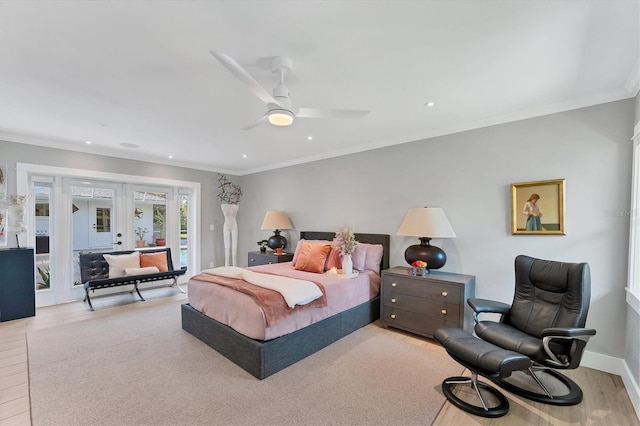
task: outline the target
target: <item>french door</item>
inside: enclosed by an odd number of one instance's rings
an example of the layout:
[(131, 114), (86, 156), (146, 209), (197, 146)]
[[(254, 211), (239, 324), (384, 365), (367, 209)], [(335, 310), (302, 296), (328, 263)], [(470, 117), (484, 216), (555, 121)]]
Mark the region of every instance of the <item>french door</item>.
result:
[[(125, 250), (143, 250), (148, 247), (166, 246), (172, 248), (174, 267), (187, 267), (193, 270), (199, 269), (199, 260), (195, 255), (199, 250), (198, 227), (200, 184), (192, 182), (148, 180), (150, 184), (145, 184), (145, 178), (111, 175), (122, 181), (98, 179), (90, 174), (83, 176), (84, 171), (76, 170), (72, 176), (41, 175), (42, 169), (68, 173), (69, 169), (18, 164), (19, 192), (33, 194), (31, 201), (32, 207), (28, 211), (31, 215), (31, 226), (26, 237), (36, 248), (36, 306), (45, 306), (84, 298), (84, 289), (81, 282), (79, 266), (79, 254), (85, 252), (103, 252)], [(100, 294), (123, 290), (103, 289)], [(21, 167), (29, 170), (20, 172)], [(135, 184), (126, 183), (132, 181), (139, 182)]]

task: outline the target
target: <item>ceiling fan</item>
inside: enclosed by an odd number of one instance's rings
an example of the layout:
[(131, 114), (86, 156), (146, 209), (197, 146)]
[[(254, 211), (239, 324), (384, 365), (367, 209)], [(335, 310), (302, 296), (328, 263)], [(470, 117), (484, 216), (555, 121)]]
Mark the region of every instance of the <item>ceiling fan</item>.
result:
[(325, 109), (297, 107), (292, 104), (289, 91), (284, 82), (285, 73), (292, 71), (293, 63), (289, 57), (273, 57), (271, 64), (271, 72), (279, 74), (280, 82), (273, 90), (273, 96), (266, 90), (241, 66), (233, 59), (222, 52), (210, 51), (212, 55), (252, 90), (255, 95), (267, 105), (267, 112), (259, 119), (243, 127), (244, 130), (249, 130), (266, 121), (277, 126), (288, 126), (292, 124), (295, 118), (315, 118), (348, 119), (362, 118), (370, 112), (366, 110)]

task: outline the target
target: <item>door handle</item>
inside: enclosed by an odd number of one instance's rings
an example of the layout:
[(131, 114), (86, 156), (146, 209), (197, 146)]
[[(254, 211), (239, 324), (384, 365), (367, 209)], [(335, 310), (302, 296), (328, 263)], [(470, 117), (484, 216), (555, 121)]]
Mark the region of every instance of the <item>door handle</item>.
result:
[(122, 242), (120, 241), (118, 241), (111, 244), (118, 245), (122, 245)]

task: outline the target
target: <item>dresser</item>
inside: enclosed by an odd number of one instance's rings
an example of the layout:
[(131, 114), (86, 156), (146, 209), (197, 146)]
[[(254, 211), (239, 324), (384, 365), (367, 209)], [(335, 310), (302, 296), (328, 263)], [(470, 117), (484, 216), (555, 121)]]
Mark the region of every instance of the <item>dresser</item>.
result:
[(397, 328), (431, 338), (436, 330), (443, 327), (451, 327), (462, 328), (471, 333), (473, 332), (473, 312), (466, 302), (468, 298), (475, 297), (475, 277), (471, 276), (444, 272), (432, 271), (425, 276), (413, 276), (408, 272), (410, 268), (406, 267), (395, 267), (382, 271), (381, 300), (381, 320), (383, 325)]
[(272, 251), (262, 252), (258, 251), (248, 252), (248, 266), (264, 265), (269, 264), (287, 262), (292, 261), (293, 257), (293, 253), (285, 253), (278, 255)]
[(33, 316), (35, 315), (35, 286), (34, 253), (34, 249), (0, 249), (0, 322)]

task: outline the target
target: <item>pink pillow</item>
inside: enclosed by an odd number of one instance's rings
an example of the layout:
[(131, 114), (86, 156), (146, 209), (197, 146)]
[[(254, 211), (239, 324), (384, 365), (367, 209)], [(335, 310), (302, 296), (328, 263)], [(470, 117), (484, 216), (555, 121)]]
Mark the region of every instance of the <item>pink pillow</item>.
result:
[(380, 274), (380, 265), (383, 255), (383, 246), (380, 244), (367, 244), (366, 258), (365, 263), (365, 270), (370, 270)]
[(293, 269), (300, 270), (309, 272), (320, 273), (324, 272), (324, 267), (327, 256), (331, 248), (331, 244), (322, 244), (306, 242), (301, 245), (296, 263)]
[(341, 269), (341, 260), (340, 253), (339, 249), (335, 248), (336, 247), (331, 247), (331, 249), (327, 257), (326, 262), (324, 268), (325, 271), (327, 271), (334, 267), (337, 269)]
[(366, 270), (370, 270), (380, 274), (380, 264), (383, 254), (383, 246), (379, 244), (371, 244), (358, 242), (352, 254), (353, 268), (361, 272)]
[(358, 242), (354, 250), (351, 255), (353, 264), (353, 268), (361, 272), (365, 270), (365, 265), (367, 249), (368, 244)]

